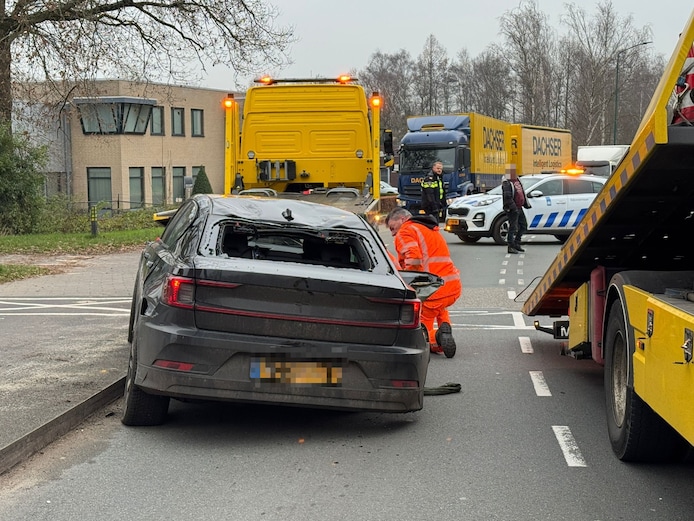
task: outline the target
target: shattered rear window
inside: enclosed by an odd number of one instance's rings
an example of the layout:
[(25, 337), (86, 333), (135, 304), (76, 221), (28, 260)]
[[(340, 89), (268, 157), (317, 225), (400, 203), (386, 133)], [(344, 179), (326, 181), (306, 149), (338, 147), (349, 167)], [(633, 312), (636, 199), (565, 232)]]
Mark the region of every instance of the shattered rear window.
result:
[(318, 230), (267, 225), (265, 226), (235, 221), (218, 222), (213, 228), (210, 243), (204, 250), (207, 255), (228, 258), (240, 258), (279, 262), (290, 262), (346, 269), (354, 269), (364, 271), (372, 271), (376, 262), (369, 252), (373, 252), (373, 247), (360, 234), (345, 230)]

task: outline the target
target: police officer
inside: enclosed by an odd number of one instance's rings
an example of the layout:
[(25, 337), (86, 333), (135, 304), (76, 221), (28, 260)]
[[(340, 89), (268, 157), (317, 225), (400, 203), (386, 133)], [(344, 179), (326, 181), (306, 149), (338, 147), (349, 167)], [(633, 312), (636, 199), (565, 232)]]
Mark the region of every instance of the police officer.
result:
[(422, 208), (424, 212), (433, 216), (439, 222), (441, 212), (445, 207), (445, 192), (444, 183), (442, 178), (443, 168), (443, 163), (437, 160), (433, 163), (431, 171), (427, 175), (422, 181), (421, 185), (422, 193)]

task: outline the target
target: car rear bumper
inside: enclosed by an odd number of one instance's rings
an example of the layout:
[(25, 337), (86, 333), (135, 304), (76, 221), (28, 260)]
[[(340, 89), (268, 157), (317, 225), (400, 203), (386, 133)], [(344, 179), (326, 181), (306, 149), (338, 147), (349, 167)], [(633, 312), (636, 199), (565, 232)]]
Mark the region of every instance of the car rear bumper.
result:
[[(138, 363), (135, 384), (146, 392), (180, 398), (264, 403), (335, 409), (392, 412), (406, 412), (420, 410), (423, 405), (423, 392), (429, 360), (429, 351), (422, 340), (421, 348), (337, 344), (323, 345), (316, 343), (273, 338), (244, 336), (189, 329), (161, 327), (140, 321), (136, 337)], [(259, 360), (280, 360), (287, 364), (308, 361), (333, 364), (341, 368), (340, 382), (335, 384), (311, 384), (278, 382), (252, 377), (252, 364)], [(161, 361), (180, 363), (184, 370), (157, 366)], [(396, 387), (402, 382), (417, 382), (416, 387)]]

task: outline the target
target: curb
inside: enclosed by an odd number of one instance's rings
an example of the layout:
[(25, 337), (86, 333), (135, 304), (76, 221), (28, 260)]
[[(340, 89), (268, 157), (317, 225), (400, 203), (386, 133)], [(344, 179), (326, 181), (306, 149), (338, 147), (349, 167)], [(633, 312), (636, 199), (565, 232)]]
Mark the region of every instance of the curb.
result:
[(89, 416), (98, 410), (118, 399), (124, 394), (125, 376), (116, 381), (100, 391), (36, 429), (16, 440), (0, 450), (0, 475), (6, 472), (16, 465), (32, 456), (48, 445), (80, 424)]

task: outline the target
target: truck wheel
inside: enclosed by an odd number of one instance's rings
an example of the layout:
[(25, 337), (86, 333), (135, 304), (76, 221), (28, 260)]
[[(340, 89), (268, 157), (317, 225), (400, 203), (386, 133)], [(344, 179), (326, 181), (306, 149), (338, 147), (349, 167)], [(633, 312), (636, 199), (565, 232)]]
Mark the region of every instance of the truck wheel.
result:
[(684, 457), (688, 444), (635, 393), (633, 383), (633, 339), (626, 325), (621, 301), (617, 300), (610, 307), (605, 339), (605, 356), (604, 379), (608, 435), (615, 455), (622, 461), (669, 461), (680, 460)]
[(121, 421), (124, 425), (133, 426), (148, 426), (161, 425), (165, 420), (168, 413), (169, 397), (148, 394), (139, 388), (134, 384), (137, 364), (137, 336), (135, 335), (131, 344), (130, 354), (126, 378), (123, 411)]
[(492, 230), (492, 237), (496, 244), (504, 245), (507, 244), (507, 240), (509, 227), (508, 219), (505, 214), (501, 214), (496, 220), (493, 225)]
[(461, 233), (457, 235), (460, 240), (466, 243), (475, 243), (479, 241), (481, 237), (468, 235), (468, 234)]

